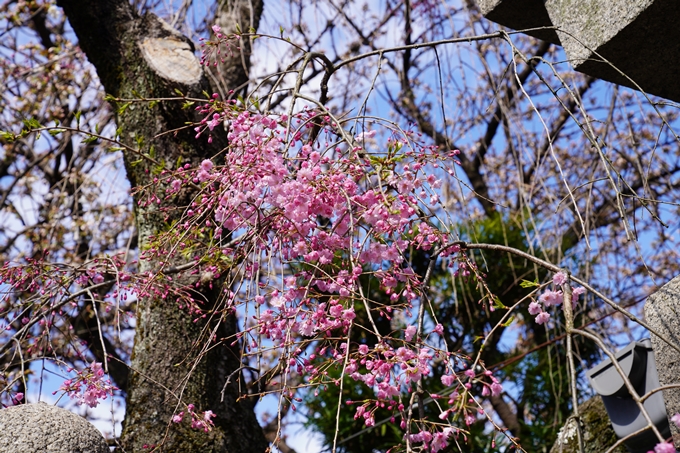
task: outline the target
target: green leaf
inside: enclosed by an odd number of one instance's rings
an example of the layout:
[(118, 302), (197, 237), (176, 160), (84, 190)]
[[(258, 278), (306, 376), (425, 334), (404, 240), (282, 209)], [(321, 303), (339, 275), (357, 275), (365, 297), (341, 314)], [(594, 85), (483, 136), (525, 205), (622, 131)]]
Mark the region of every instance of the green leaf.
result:
[(164, 165), (162, 162), (155, 165), (153, 166), (151, 170), (151, 171), (153, 175), (158, 175), (162, 173), (164, 169)]
[(0, 131), (0, 139), (11, 141), (14, 141), (16, 137), (15, 136), (13, 133), (4, 131)]
[(520, 286), (523, 288), (537, 287), (540, 286), (540, 285), (537, 280), (532, 282), (533, 281), (524, 280), (524, 278), (520, 284)]
[(98, 137), (97, 137), (93, 135), (88, 135), (90, 136), (86, 136), (83, 140), (83, 143), (86, 144), (92, 143), (98, 140)]
[(507, 309), (507, 307), (502, 303), (498, 297), (494, 297), (493, 302), (493, 307), (496, 309)]
[(180, 97), (184, 97), (184, 95), (179, 89), (175, 88), (174, 91), (174, 93), (178, 95)]
[(47, 131), (51, 136), (55, 136), (65, 131), (65, 129), (51, 129)]
[(40, 123), (37, 120), (33, 118), (23, 119), (23, 123), (29, 131), (30, 130), (37, 129), (41, 127)]
[(514, 321), (515, 317), (513, 316), (511, 316), (507, 321), (501, 324), (502, 327), (507, 327), (511, 325)]
[(132, 103), (128, 102), (120, 105), (119, 106), (117, 110), (118, 115), (122, 115)]

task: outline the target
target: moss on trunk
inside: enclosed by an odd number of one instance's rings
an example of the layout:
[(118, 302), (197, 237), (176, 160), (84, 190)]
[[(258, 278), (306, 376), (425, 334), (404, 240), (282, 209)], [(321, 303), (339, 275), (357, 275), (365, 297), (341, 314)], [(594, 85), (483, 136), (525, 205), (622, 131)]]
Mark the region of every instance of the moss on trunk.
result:
[[(603, 453), (616, 443), (618, 439), (609, 420), (609, 418), (602, 400), (599, 396), (596, 396), (579, 405), (579, 412), (581, 416), (584, 445), (584, 453)], [(578, 453), (580, 452), (577, 432), (574, 419), (572, 419), (561, 429), (550, 453)], [(624, 446), (620, 446), (612, 452), (615, 453), (628, 453)]]
[[(122, 443), (126, 452), (150, 451), (143, 446), (157, 445), (161, 451), (214, 453), (261, 452), (268, 447), (251, 405), (238, 402), (239, 392), (237, 385), (240, 364), (238, 347), (224, 343), (204, 348), (212, 331), (219, 338), (233, 338), (237, 328), (234, 316), (218, 314), (210, 321), (193, 322), (192, 316), (179, 308), (176, 300), (147, 297), (138, 300), (137, 325), (126, 404)], [(188, 40), (152, 15), (138, 17), (126, 0), (92, 0), (87, 2), (60, 0), (59, 5), (63, 7), (88, 59), (93, 63), (108, 94), (121, 99), (145, 99), (176, 97), (176, 89), (188, 96), (203, 97), (202, 92), (210, 90), (206, 77), (170, 77), (162, 73), (163, 64), (149, 64), (148, 50), (141, 45), (145, 42), (168, 47), (170, 56), (181, 52), (191, 66), (193, 53), (187, 51)], [(202, 160), (213, 156), (226, 145), (226, 137), (213, 133), (213, 145), (194, 139), (192, 129), (185, 124), (199, 120), (192, 108), (182, 108), (182, 102), (160, 102), (153, 106), (145, 102), (133, 102), (124, 107), (119, 103), (117, 120), (121, 141), (138, 152), (125, 151), (124, 156), (128, 178), (133, 187), (148, 184), (161, 169), (174, 170), (179, 162), (196, 165)], [(159, 204), (139, 205), (139, 195), (134, 197), (140, 251), (149, 245), (149, 238), (167, 228), (168, 223), (178, 218), (181, 210), (162, 212)], [(208, 433), (191, 429), (189, 423), (171, 424), (172, 415), (186, 408), (179, 402), (195, 404), (197, 411), (212, 410), (216, 415), (214, 429)], [(210, 290), (202, 286), (197, 290), (208, 309), (216, 303), (221, 288)], [(160, 262), (141, 261), (139, 271), (143, 273), (158, 267)], [(177, 203), (186, 204), (193, 194), (185, 192)], [(152, 156), (160, 165), (143, 158), (144, 154)], [(232, 383), (225, 388), (223, 402), (222, 391), (229, 376)], [(166, 196), (162, 187), (157, 194), (161, 200)], [(184, 263), (168, 262), (167, 267)], [(187, 73), (196, 74), (194, 65)], [(166, 132), (180, 129), (176, 134)], [(162, 52), (154, 58), (163, 58)]]

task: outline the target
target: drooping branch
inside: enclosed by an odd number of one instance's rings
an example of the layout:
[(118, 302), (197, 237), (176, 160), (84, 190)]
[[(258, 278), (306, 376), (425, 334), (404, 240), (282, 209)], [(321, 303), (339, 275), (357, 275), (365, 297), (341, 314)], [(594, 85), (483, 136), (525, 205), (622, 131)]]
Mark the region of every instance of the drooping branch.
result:
[(530, 183), (542, 156), (544, 156), (548, 151), (551, 143), (554, 143), (558, 138), (560, 133), (563, 129), (569, 118), (571, 118), (579, 107), (578, 99), (582, 99), (585, 94), (593, 85), (596, 80), (595, 78), (588, 76), (582, 85), (576, 90), (577, 94), (576, 98), (570, 97), (565, 103), (566, 108), (562, 109), (558, 117), (551, 124), (551, 128), (550, 132), (536, 153), (534, 162), (527, 169), (523, 171), (523, 179), (525, 185)]
[(512, 409), (508, 403), (504, 400), (502, 395), (490, 395), (489, 401), (503, 423), (504, 426), (517, 436), (521, 429), (517, 414)]
[[(452, 247), (457, 246), (462, 250), (468, 249), (489, 250), (494, 250), (512, 254), (528, 260), (548, 270), (556, 273), (562, 271), (560, 267), (518, 249), (497, 244), (470, 243), (463, 241), (454, 241), (443, 246), (437, 253)], [(574, 275), (570, 275), (571, 280), (584, 287), (585, 289), (599, 298), (613, 309), (632, 321), (650, 330), (670, 346), (680, 352), (680, 348), (665, 335), (659, 333), (643, 320), (626, 310), (585, 281)]]
[[(494, 216), (496, 212), (495, 204), (490, 197), (488, 185), (481, 170), (486, 155), (507, 111), (514, 103), (517, 84), (524, 84), (533, 72), (540, 59), (532, 57), (527, 65), (508, 86), (503, 95), (499, 97), (497, 106), (492, 116), (488, 121), (484, 135), (480, 140), (473, 154), (463, 153), (458, 156), (462, 166), (487, 216)], [(438, 146), (446, 149), (456, 147), (449, 139), (446, 134), (438, 130), (430, 118), (418, 107), (412, 83), (408, 75), (412, 64), (410, 60), (410, 46), (407, 44), (403, 59), (403, 68), (398, 72), (401, 84), (401, 106), (397, 106), (399, 111), (417, 124), (420, 130), (434, 141)], [(541, 42), (535, 52), (536, 56), (541, 57), (550, 50), (550, 43)]]
[(80, 340), (84, 342), (97, 361), (101, 363), (107, 362), (108, 372), (118, 388), (123, 392), (127, 394), (129, 377), (127, 366), (117, 352), (115, 346), (106, 335), (101, 332), (96, 319), (97, 313), (95, 312), (96, 308), (91, 300), (87, 300), (85, 306), (81, 308), (76, 316), (70, 318), (71, 325), (73, 328), (73, 332)]
[[(253, 42), (247, 37), (242, 37), (237, 43), (237, 47), (226, 51), (217, 62), (217, 66), (212, 66), (210, 72), (214, 75), (210, 79), (215, 92), (221, 92), (222, 96), (227, 97), (230, 90), (243, 93), (248, 86)], [(247, 33), (258, 28), (263, 9), (263, 0), (219, 0), (216, 12), (215, 22), (225, 34), (241, 32)]]

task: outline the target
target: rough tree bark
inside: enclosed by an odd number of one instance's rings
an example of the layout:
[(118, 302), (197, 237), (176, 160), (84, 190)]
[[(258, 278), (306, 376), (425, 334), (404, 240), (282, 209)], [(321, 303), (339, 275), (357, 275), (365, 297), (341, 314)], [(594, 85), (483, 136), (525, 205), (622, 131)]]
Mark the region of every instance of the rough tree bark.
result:
[[(579, 405), (579, 412), (581, 415), (581, 429), (584, 442), (584, 450), (580, 449), (576, 427), (576, 421), (571, 418), (560, 430), (557, 438), (549, 453), (601, 453), (606, 451), (617, 442), (618, 439), (611, 425), (610, 420), (600, 396), (596, 396)], [(618, 446), (612, 453), (626, 453), (627, 449), (622, 446)]]
[[(254, 413), (252, 404), (238, 402), (237, 374), (240, 366), (238, 346), (230, 347), (227, 343), (210, 349), (200, 361), (195, 361), (206, 326), (196, 322), (172, 300), (145, 298), (138, 301), (136, 334), (127, 393), (126, 412), (121, 442), (125, 452), (150, 451), (142, 446), (158, 445), (161, 451), (184, 452), (263, 452), (268, 446)], [(79, 40), (79, 44), (96, 70), (107, 93), (116, 98), (127, 99), (175, 97), (175, 89), (191, 97), (202, 97), (202, 92), (212, 90), (195, 55), (190, 41), (153, 15), (138, 16), (127, 0), (58, 0)], [(192, 129), (184, 129), (175, 134), (165, 132), (182, 128), (189, 122), (197, 120), (192, 109), (182, 109), (181, 102), (162, 102), (152, 106), (147, 103), (132, 103), (117, 115), (120, 139), (126, 145), (152, 155), (167, 169), (175, 169), (178, 162), (197, 165), (201, 160), (212, 157), (226, 144), (225, 138), (214, 134), (212, 145), (194, 139)], [(173, 218), (160, 213), (157, 206), (140, 206), (134, 199), (140, 251), (149, 243), (149, 238), (166, 228)], [(170, 424), (171, 418), (178, 406), (177, 394), (184, 402), (194, 404), (198, 410), (213, 410), (215, 427), (210, 433), (192, 430), (188, 423)], [(124, 157), (128, 177), (132, 187), (146, 184), (158, 168), (138, 154), (126, 151)], [(257, 26), (262, 3), (255, 1), (256, 7), (244, 7), (238, 2), (220, 2), (219, 7), (225, 14), (240, 8), (250, 12), (250, 22), (241, 25), (246, 31), (253, 24)], [(231, 338), (237, 330), (235, 317), (224, 317), (217, 333), (218, 338)], [(245, 83), (247, 63), (242, 68), (221, 73), (232, 78), (224, 84), (236, 88)], [(201, 295), (209, 306), (216, 301), (220, 289), (201, 288)], [(139, 272), (145, 272), (157, 267), (159, 263), (141, 262)], [(221, 392), (229, 376), (231, 381), (221, 402)]]

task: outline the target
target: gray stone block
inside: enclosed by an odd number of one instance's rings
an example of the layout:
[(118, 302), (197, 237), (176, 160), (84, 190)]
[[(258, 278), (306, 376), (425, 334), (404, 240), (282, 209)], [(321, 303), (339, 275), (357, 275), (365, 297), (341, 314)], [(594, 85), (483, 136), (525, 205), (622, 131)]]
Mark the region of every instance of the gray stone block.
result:
[(635, 83), (648, 93), (680, 101), (680, 86), (677, 82), (677, 72), (680, 67), (680, 27), (676, 26), (680, 18), (680, 3), (676, 0), (546, 0), (545, 7), (552, 23), (558, 28), (557, 33), (571, 63), (576, 70), (611, 82), (634, 88)]
[[(659, 333), (666, 336), (677, 345), (680, 345), (680, 276), (670, 281), (647, 299), (644, 308), (645, 318), (650, 327)], [(680, 384), (680, 354), (657, 336), (652, 333), (651, 337), (655, 355), (660, 384), (663, 386), (673, 384)], [(680, 388), (663, 390), (667, 414), (669, 418), (680, 411)], [(670, 423), (673, 437), (676, 448), (680, 446), (680, 432), (674, 424)]]
[[(544, 0), (477, 0), (477, 3), (482, 13), (486, 18), (509, 28), (516, 30), (523, 30), (544, 27), (551, 27), (552, 23), (548, 14), (544, 6)], [(558, 36), (554, 29), (549, 29), (545, 30), (535, 30), (526, 33), (532, 36), (556, 44), (560, 44)]]
[(106, 453), (110, 451), (106, 441), (100, 432), (91, 424), (81, 417), (64, 409), (43, 403), (19, 405), (0, 410), (0, 453)]
[(529, 34), (550, 42), (562, 44), (571, 64), (576, 70), (595, 77), (680, 102), (680, 86), (677, 82), (677, 74), (680, 63), (680, 1), (676, 0), (477, 0), (479, 8), (488, 19), (515, 30), (552, 25), (558, 28), (555, 36), (551, 36), (552, 31), (545, 30)]

